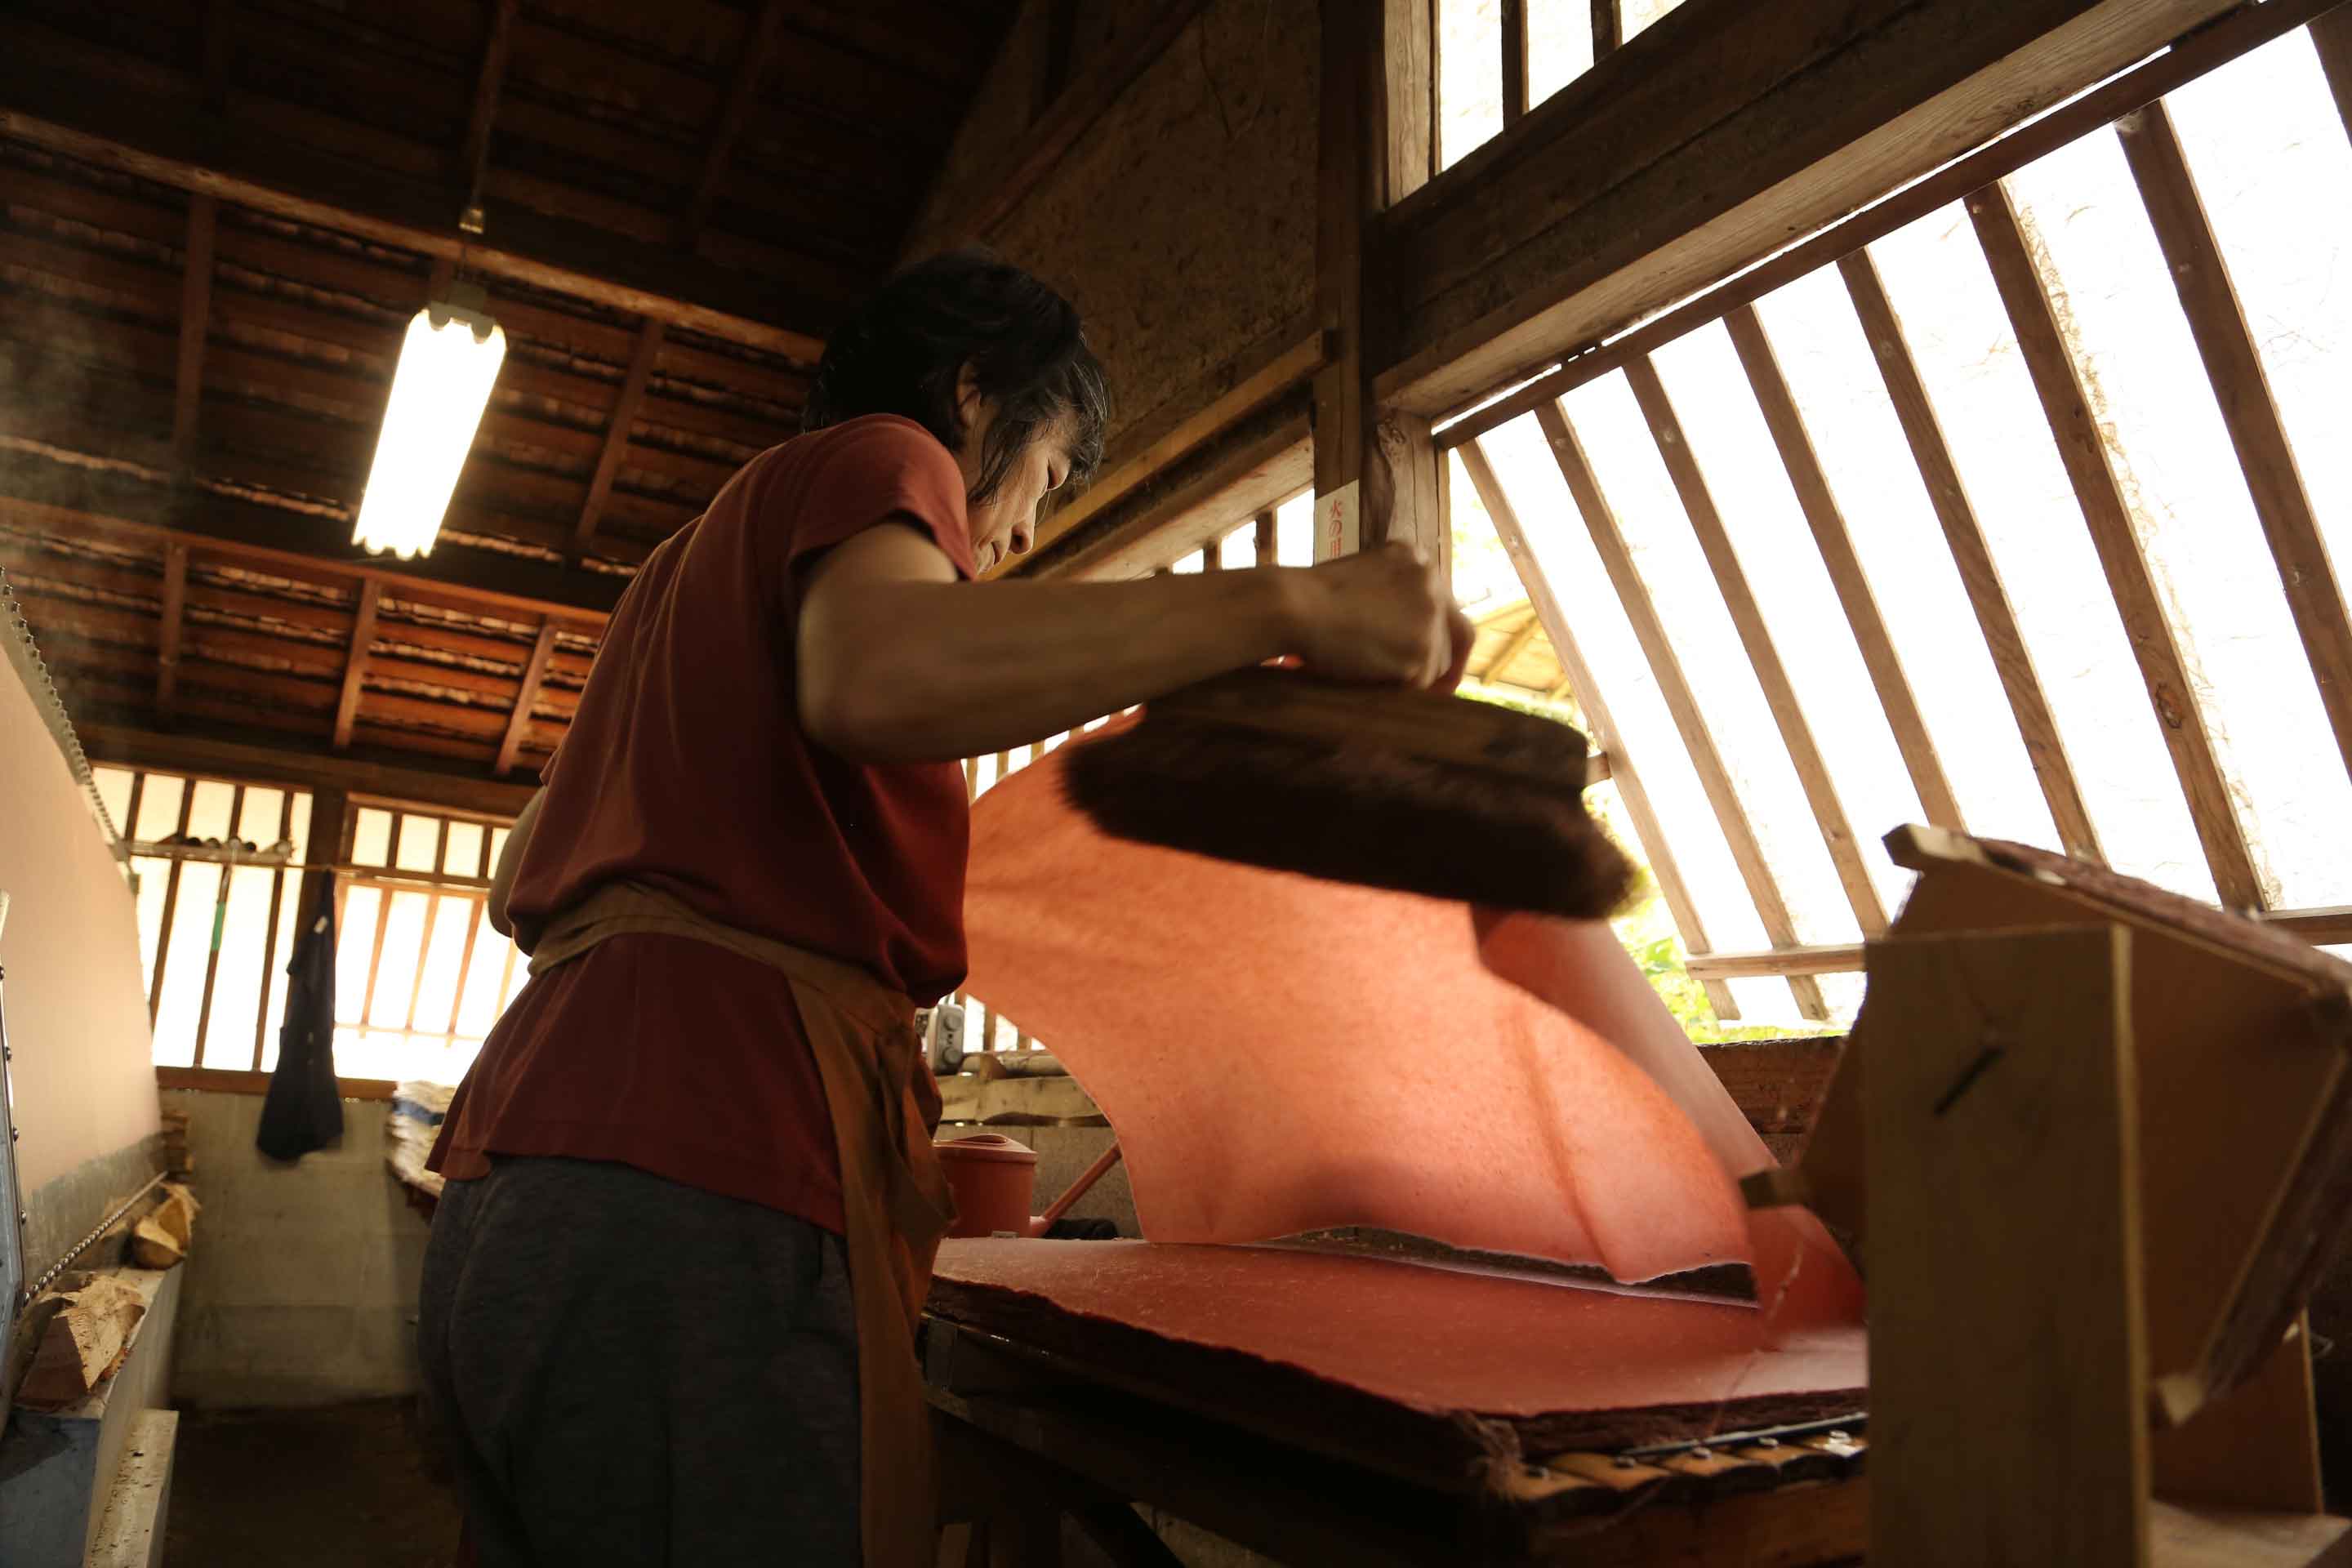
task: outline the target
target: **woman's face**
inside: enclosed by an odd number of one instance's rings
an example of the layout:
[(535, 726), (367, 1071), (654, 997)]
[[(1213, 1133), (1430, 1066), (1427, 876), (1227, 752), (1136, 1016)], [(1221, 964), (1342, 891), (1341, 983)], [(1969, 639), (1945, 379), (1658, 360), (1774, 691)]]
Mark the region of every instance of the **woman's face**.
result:
[[(968, 518), (977, 572), (983, 574), (1011, 556), (1024, 553), (1033, 546), (1040, 508), (1045, 496), (1065, 482), (1071, 469), (1070, 433), (1065, 421), (1045, 428), (1020, 453), (994, 493), (985, 500), (968, 503)], [(971, 391), (967, 378), (962, 405), (968, 435), (959, 458), (968, 492), (978, 481), (985, 438), (997, 412), (993, 401)]]

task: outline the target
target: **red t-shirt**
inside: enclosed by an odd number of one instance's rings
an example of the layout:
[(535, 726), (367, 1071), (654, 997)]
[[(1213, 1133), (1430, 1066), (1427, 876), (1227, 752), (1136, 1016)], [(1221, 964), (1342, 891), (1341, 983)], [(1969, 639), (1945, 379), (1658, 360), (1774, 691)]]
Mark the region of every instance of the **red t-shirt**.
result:
[[(797, 717), (795, 630), (802, 571), (812, 556), (879, 522), (904, 523), (932, 538), (965, 579), (974, 571), (960, 468), (946, 448), (913, 421), (876, 415), (799, 437), (757, 457), (726, 484), (706, 513), (653, 552), (616, 610), (562, 751), (545, 770), (546, 796), (513, 881), (509, 909), (520, 920), (545, 919), (608, 880), (627, 878), (664, 889), (715, 921), (861, 965), (889, 986), (927, 1001), (960, 984), (965, 970), (962, 904), (969, 825), (964, 777), (957, 763), (866, 765), (831, 753), (803, 734)], [(692, 1186), (782, 1209), (838, 1231), (843, 1225), (837, 1159), (820, 1079), (784, 975), (758, 962), (689, 938), (635, 934), (610, 940), (529, 984), (497, 1025), (456, 1096), (429, 1164), (456, 1179), (486, 1174), (490, 1152), (614, 1160)]]

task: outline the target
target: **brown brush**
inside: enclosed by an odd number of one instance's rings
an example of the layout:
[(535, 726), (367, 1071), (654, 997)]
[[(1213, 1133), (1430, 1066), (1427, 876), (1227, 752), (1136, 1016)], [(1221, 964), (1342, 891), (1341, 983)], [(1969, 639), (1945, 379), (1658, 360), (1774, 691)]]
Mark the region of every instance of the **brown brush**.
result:
[(1250, 668), (1186, 688), (1150, 702), (1136, 726), (1068, 748), (1065, 773), (1068, 800), (1108, 835), (1259, 867), (1501, 908), (1589, 920), (1614, 912), (1632, 887), (1633, 866), (1591, 818), (1582, 802), (1589, 743), (1574, 728), (1538, 717), (1447, 695), (1336, 683), (1292, 669)]

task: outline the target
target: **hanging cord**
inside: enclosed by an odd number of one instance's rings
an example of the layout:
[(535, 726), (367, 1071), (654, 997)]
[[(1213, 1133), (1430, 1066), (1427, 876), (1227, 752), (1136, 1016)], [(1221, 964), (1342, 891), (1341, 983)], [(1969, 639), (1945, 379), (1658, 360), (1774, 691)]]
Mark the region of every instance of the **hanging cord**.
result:
[(12, 586), (7, 583), (5, 568), (0, 566), (0, 641), (5, 643), (8, 658), (24, 683), (107, 837), (110, 852), (120, 860), (126, 856), (123, 841), (97, 787), (92, 770)]

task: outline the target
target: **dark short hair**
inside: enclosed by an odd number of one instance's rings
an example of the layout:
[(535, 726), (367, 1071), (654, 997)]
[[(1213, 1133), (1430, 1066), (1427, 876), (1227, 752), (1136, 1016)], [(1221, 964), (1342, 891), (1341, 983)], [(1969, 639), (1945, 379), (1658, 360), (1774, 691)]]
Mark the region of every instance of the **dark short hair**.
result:
[(1021, 453), (1056, 420), (1070, 421), (1071, 480), (1082, 479), (1100, 463), (1110, 395), (1102, 367), (1086, 341), (1078, 313), (1062, 295), (1028, 272), (979, 248), (965, 248), (933, 257), (897, 274), (853, 312), (827, 340), (803, 416), (803, 429), (809, 432), (868, 414), (896, 414), (919, 423), (952, 451), (961, 451), (967, 433), (955, 402), (961, 370), (968, 363), (997, 411), (984, 441), (971, 500), (983, 501), (1000, 487)]

